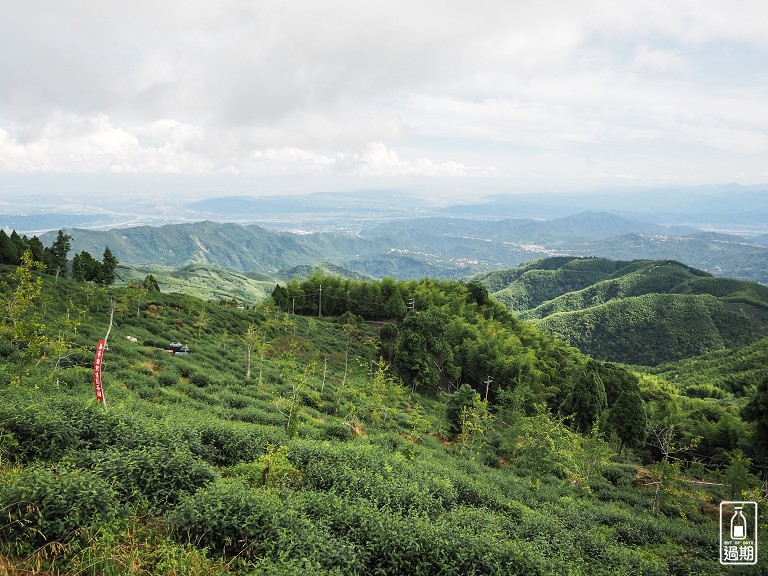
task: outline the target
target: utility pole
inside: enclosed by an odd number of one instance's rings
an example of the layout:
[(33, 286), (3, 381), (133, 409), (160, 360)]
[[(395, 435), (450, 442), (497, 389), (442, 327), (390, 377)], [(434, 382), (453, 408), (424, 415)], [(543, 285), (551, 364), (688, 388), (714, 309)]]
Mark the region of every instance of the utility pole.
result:
[(322, 382), (320, 394), (322, 395), (324, 389), (324, 385), (326, 380), (327, 366), (327, 355), (324, 359), (324, 366)]
[(487, 402), (488, 401), (489, 387), (493, 380), (490, 376), (491, 375), (488, 375), (485, 382), (486, 386), (485, 397), (485, 402)]
[(295, 315), (295, 297), (293, 297), (292, 300), (292, 314)]
[(320, 285), (319, 288), (319, 317), (322, 317), (322, 285)]

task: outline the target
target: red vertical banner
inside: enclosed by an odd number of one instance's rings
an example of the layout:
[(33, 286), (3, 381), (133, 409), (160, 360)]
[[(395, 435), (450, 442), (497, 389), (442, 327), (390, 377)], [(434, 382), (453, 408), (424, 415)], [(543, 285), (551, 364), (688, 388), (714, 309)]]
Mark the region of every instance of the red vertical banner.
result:
[(94, 387), (96, 398), (100, 403), (105, 404), (101, 375), (102, 366), (105, 347), (105, 340), (99, 340), (98, 343), (94, 363)]

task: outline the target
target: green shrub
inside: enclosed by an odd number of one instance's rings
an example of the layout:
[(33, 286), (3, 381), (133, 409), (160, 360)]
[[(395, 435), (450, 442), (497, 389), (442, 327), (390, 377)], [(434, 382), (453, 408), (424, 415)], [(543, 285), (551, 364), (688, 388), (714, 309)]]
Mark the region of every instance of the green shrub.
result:
[(89, 529), (102, 522), (108, 522), (114, 519), (120, 511), (118, 496), (106, 480), (90, 471), (64, 467), (48, 468), (37, 466), (5, 474), (0, 485), (0, 507), (3, 518), (0, 534), (4, 540), (22, 545), (27, 543), (40, 544), (53, 541), (65, 541), (78, 535), (80, 529)]
[(192, 493), (201, 487), (216, 479), (216, 474), (212, 467), (187, 451), (159, 446), (152, 446), (129, 450), (112, 450), (105, 452), (82, 453), (72, 458), (79, 466), (91, 469), (101, 477), (107, 479), (124, 501), (132, 502), (145, 500), (161, 511), (177, 503), (184, 494)]
[(167, 523), (178, 537), (200, 547), (208, 547), (225, 556), (234, 556), (241, 555), (246, 558), (257, 556), (259, 544), (276, 540), (279, 534), (273, 520), (280, 510), (280, 502), (277, 496), (271, 492), (250, 490), (240, 482), (219, 481), (183, 499), (179, 505), (167, 515)]
[(17, 442), (17, 448), (14, 453), (19, 459), (27, 461), (38, 459), (58, 459), (66, 450), (78, 447), (81, 443), (79, 431), (67, 413), (53, 406), (41, 406), (34, 403), (27, 404), (22, 398), (9, 397), (5, 397), (0, 409), (0, 427), (13, 434)]
[(209, 375), (200, 371), (196, 371), (189, 374), (189, 380), (194, 384), (199, 387), (204, 387), (211, 383), (211, 379)]
[(635, 473), (635, 467), (622, 464), (606, 464), (602, 470), (602, 474), (606, 480), (615, 486), (627, 488), (632, 487)]
[(324, 439), (333, 440), (342, 440), (342, 441), (351, 439), (353, 436), (352, 428), (345, 422), (333, 420), (326, 423), (322, 428), (322, 435)]
[(253, 406), (249, 406), (245, 408), (231, 411), (230, 419), (234, 420), (238, 420), (255, 424), (284, 428), (285, 421), (285, 417), (277, 411), (269, 411)]
[(345, 539), (337, 537), (324, 523), (314, 522), (302, 510), (286, 500), (281, 500), (276, 492), (264, 489), (252, 490), (237, 481), (219, 481), (186, 498), (167, 515), (168, 524), (177, 539), (202, 547), (207, 547), (226, 557), (236, 557), (251, 561), (260, 566), (291, 559), (290, 564), (296, 564), (301, 557), (300, 565), (330, 570), (339, 569), (343, 573), (363, 573), (359, 558), (364, 552)]
[(199, 455), (215, 465), (229, 466), (242, 462), (256, 460), (263, 452), (267, 440), (254, 429), (250, 429), (223, 421), (210, 420), (202, 422), (198, 427), (202, 452)]
[(158, 383), (163, 386), (172, 386), (178, 383), (179, 379), (179, 376), (178, 372), (171, 370), (166, 370), (159, 373), (157, 377)]

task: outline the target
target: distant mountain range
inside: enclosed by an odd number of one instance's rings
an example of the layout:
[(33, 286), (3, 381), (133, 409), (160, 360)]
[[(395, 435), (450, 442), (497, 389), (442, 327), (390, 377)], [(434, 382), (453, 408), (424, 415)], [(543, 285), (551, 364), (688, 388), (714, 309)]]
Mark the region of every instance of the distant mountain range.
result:
[(612, 190), (608, 192), (562, 193), (503, 194), (487, 196), (475, 203), (448, 206), (442, 212), (448, 215), (482, 217), (531, 217), (551, 219), (585, 211), (606, 211), (619, 214), (630, 219), (660, 223), (692, 225), (698, 227), (707, 224), (714, 225), (714, 229), (759, 226), (764, 230), (768, 221), (768, 185), (743, 186), (736, 184), (692, 187), (676, 186), (648, 189)]
[[(104, 231), (71, 229), (73, 252), (85, 250), (98, 257), (107, 245), (122, 263), (133, 265), (161, 265), (177, 268), (192, 264), (208, 264), (236, 271), (275, 274), (294, 266), (324, 263), (342, 267), (354, 273), (372, 277), (420, 278), (427, 276), (455, 279), (483, 271), (507, 269), (533, 259), (558, 255), (579, 256), (593, 255), (619, 260), (640, 258), (679, 260), (714, 274), (768, 283), (768, 246), (737, 236), (698, 231), (686, 226), (665, 226), (632, 220), (606, 212), (586, 212), (552, 220), (510, 219), (487, 220), (441, 217), (411, 218), (367, 225), (360, 233), (321, 232), (302, 234), (269, 230), (257, 225), (243, 225), (210, 221), (154, 227), (142, 226)], [(43, 236), (43, 243), (51, 244), (53, 233)]]
[(616, 261), (599, 258), (558, 257), (531, 262), (513, 269), (488, 273), (477, 277), (493, 295), (524, 319), (598, 358), (635, 364), (653, 365), (695, 356), (715, 350), (744, 346), (768, 334), (768, 287), (752, 282), (720, 278), (672, 260), (648, 260)]

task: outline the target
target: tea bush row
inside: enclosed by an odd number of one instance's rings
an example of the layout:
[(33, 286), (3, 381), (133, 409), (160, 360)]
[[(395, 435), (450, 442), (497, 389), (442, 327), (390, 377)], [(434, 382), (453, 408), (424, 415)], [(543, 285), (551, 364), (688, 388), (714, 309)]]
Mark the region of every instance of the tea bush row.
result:
[(110, 485), (117, 491), (122, 501), (135, 503), (146, 501), (151, 504), (155, 511), (162, 511), (176, 504), (184, 494), (191, 493), (217, 478), (217, 474), (211, 466), (186, 450), (157, 446), (126, 450), (111, 449), (104, 452), (77, 452), (66, 460), (76, 466), (93, 471), (100, 477), (109, 481)]
[(48, 391), (48, 395), (32, 390), (19, 388), (8, 389), (0, 409), (0, 428), (13, 435), (16, 442), (13, 457), (24, 462), (39, 460), (57, 461), (73, 450), (99, 450), (114, 447), (129, 449), (152, 446), (171, 448), (186, 447), (189, 451), (215, 465), (228, 465), (256, 459), (264, 450), (267, 443), (282, 444), (286, 439), (282, 428), (227, 421), (185, 407), (172, 408), (179, 411), (170, 419), (161, 419), (162, 415), (156, 407), (143, 403), (129, 402), (123, 405), (117, 403), (107, 410), (92, 401), (69, 398), (61, 391)]
[(168, 516), (169, 524), (180, 539), (215, 550), (227, 556), (257, 558), (302, 557), (326, 569), (338, 568), (349, 574), (543, 574), (544, 560), (521, 543), (498, 537), (491, 533), (473, 533), (448, 516), (431, 520), (421, 515), (400, 515), (386, 508), (379, 508), (364, 501), (351, 500), (321, 492), (302, 492), (289, 500), (272, 491), (250, 489), (237, 482), (219, 481), (186, 498)]
[(110, 485), (109, 481), (94, 472), (65, 466), (51, 468), (38, 465), (15, 471), (5, 472), (0, 477), (0, 507), (3, 519), (0, 529), (0, 538), (16, 545), (20, 551), (30, 544), (40, 545), (53, 541), (66, 541), (75, 537), (84, 529), (92, 528), (103, 522), (108, 522), (116, 518), (121, 511), (118, 494)]

